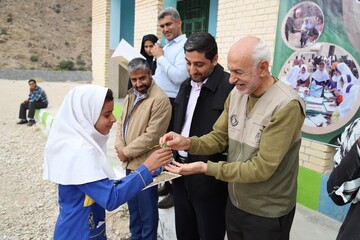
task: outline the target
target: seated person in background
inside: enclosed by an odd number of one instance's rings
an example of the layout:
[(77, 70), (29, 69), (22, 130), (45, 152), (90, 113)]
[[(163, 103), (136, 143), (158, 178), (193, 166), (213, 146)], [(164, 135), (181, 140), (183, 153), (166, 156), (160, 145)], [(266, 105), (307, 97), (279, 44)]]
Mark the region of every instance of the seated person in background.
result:
[(343, 118), (351, 109), (354, 105), (356, 101), (359, 91), (359, 85), (354, 84), (351, 80), (351, 76), (349, 75), (342, 75), (340, 81), (340, 83), (342, 87), (341, 93), (342, 97), (342, 101), (339, 103), (338, 107), (333, 113), (332, 117), (332, 121), (336, 121), (339, 118)]
[[(26, 124), (29, 126), (31, 126), (35, 124), (35, 118), (34, 120), (35, 111), (36, 109), (40, 109), (45, 108), (48, 106), (48, 101), (47, 96), (45, 92), (41, 87), (37, 85), (36, 81), (34, 79), (30, 79), (28, 82), (30, 90), (30, 93), (27, 100), (25, 100), (20, 106), (19, 117), (20, 121), (16, 124)], [(28, 113), (28, 117), (28, 121), (26, 117), (26, 112), (27, 108), (29, 110)]]
[(328, 82), (330, 79), (329, 75), (325, 69), (325, 64), (324, 62), (320, 62), (316, 71), (313, 73), (312, 77), (312, 81), (315, 81), (316, 85), (325, 86)]
[(153, 181), (151, 172), (160, 167), (166, 165), (170, 161), (172, 154), (170, 149), (163, 148), (152, 153), (143, 163), (134, 169), (133, 173), (119, 180), (113, 180), (116, 176), (106, 157), (106, 147), (111, 127), (116, 120), (112, 112), (114, 104), (111, 90), (100, 86), (92, 85), (77, 86), (67, 94), (56, 116), (47, 141), (44, 156), (44, 178), (58, 184), (59, 207), (60, 212), (55, 227), (54, 240), (81, 239), (97, 239), (106, 240), (106, 230), (105, 209), (110, 211), (115, 209), (138, 194), (147, 185)]
[(336, 72), (337, 70), (340, 74), (341, 75), (349, 75), (351, 79), (351, 82), (354, 84), (359, 85), (359, 81), (353, 73), (347, 64), (343, 62), (340, 62), (340, 63), (336, 65)]
[(304, 47), (308, 47), (314, 44), (319, 36), (319, 34), (316, 28), (312, 27), (314, 28), (311, 28), (308, 32), (308, 37), (305, 45), (304, 46)]
[(309, 19), (305, 19), (305, 20), (301, 28), (301, 34), (300, 43), (302, 48), (305, 45), (308, 38), (308, 34), (310, 30), (313, 26), (313, 25)]
[(310, 83), (310, 73), (308, 72), (306, 64), (302, 64), (304, 65), (301, 65), (299, 76), (297, 83), (297, 86), (304, 87), (308, 87)]
[(297, 85), (297, 82), (299, 78), (300, 71), (300, 67), (298, 65), (294, 65), (290, 70), (288, 74), (286, 75), (286, 79), (288, 84), (291, 88), (295, 89)]

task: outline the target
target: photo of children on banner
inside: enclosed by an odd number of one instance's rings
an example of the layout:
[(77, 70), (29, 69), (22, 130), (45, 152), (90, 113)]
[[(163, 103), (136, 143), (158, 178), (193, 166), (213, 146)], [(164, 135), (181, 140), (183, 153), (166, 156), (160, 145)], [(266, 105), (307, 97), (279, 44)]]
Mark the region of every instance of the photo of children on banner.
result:
[[(324, 127), (336, 122), (348, 114), (352, 108), (357, 107), (357, 98), (359, 94), (359, 81), (358, 77), (357, 64), (350, 55), (350, 54), (338, 46), (333, 45), (316, 43), (308, 52), (295, 52), (286, 62), (282, 69), (280, 79), (287, 84), (293, 89), (297, 91), (306, 104), (306, 119), (303, 125), (313, 127)], [(309, 63), (300, 65), (302, 62)], [(330, 54), (327, 56), (323, 54), (328, 53)], [(298, 59), (302, 59), (301, 63)]]
[(323, 31), (324, 25), (324, 16), (321, 9), (317, 4), (310, 2), (306, 2), (304, 3), (300, 3), (294, 6), (286, 15), (283, 21), (282, 27), (283, 31), (283, 40), (289, 47), (297, 49), (302, 48), (306, 48), (311, 46), (316, 43), (320, 36)]

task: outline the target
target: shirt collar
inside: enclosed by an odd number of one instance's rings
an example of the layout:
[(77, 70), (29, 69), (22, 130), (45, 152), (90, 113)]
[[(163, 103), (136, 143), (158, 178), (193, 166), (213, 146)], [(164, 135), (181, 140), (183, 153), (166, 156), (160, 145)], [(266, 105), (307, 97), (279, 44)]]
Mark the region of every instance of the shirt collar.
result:
[(181, 34), (183, 35), (180, 35), (172, 40), (170, 41), (168, 41), (168, 45), (170, 45), (175, 42), (177, 43), (181, 41), (185, 38), (186, 38), (186, 34)]
[(196, 89), (201, 89), (201, 88), (208, 80), (208, 78), (206, 78), (200, 85), (196, 84), (198, 83), (192, 80), (190, 82), (191, 86), (195, 88)]

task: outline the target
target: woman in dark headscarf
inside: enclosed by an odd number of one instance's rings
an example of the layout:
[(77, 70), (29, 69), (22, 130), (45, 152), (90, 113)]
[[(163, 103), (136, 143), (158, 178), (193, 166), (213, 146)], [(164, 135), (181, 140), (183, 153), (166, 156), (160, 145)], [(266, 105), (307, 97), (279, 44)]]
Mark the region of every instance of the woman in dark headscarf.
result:
[[(146, 59), (149, 65), (153, 75), (154, 75), (156, 68), (157, 64), (155, 59), (151, 53), (151, 50), (158, 40), (158, 37), (152, 34), (147, 34), (149, 35), (144, 35), (141, 44), (141, 48), (140, 52)], [(129, 79), (128, 85), (128, 89), (129, 89), (133, 86), (132, 85)]]
[(156, 69), (156, 61), (154, 61), (154, 58), (150, 51), (156, 43), (158, 41), (158, 37), (152, 34), (148, 34), (148, 35), (143, 36), (140, 53), (145, 57), (149, 65), (152, 72), (152, 74), (154, 74)]

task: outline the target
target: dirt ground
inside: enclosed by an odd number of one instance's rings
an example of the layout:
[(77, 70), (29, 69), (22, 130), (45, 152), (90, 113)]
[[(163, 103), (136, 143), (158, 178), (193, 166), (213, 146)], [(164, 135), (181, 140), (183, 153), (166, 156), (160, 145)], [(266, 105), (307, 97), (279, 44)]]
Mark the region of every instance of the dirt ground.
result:
[[(4, 80), (0, 79), (1, 90), (0, 99), (0, 163), (1, 161), (0, 174), (0, 239), (52, 239), (54, 227), (58, 213), (57, 194), (57, 184), (42, 179), (42, 173), (43, 153), (47, 138), (46, 133), (38, 127), (30, 127), (22, 125), (17, 125), (19, 106), (22, 101), (26, 99), (28, 92), (28, 86), (27, 81), (22, 81)], [(128, 223), (129, 219), (126, 204), (118, 209), (107, 214), (107, 231), (108, 239), (122, 239), (129, 236)], [(60, 105), (64, 96), (72, 87), (83, 83), (75, 82), (39, 82), (38, 84), (46, 90), (49, 100), (49, 106), (48, 111), (54, 114)]]

